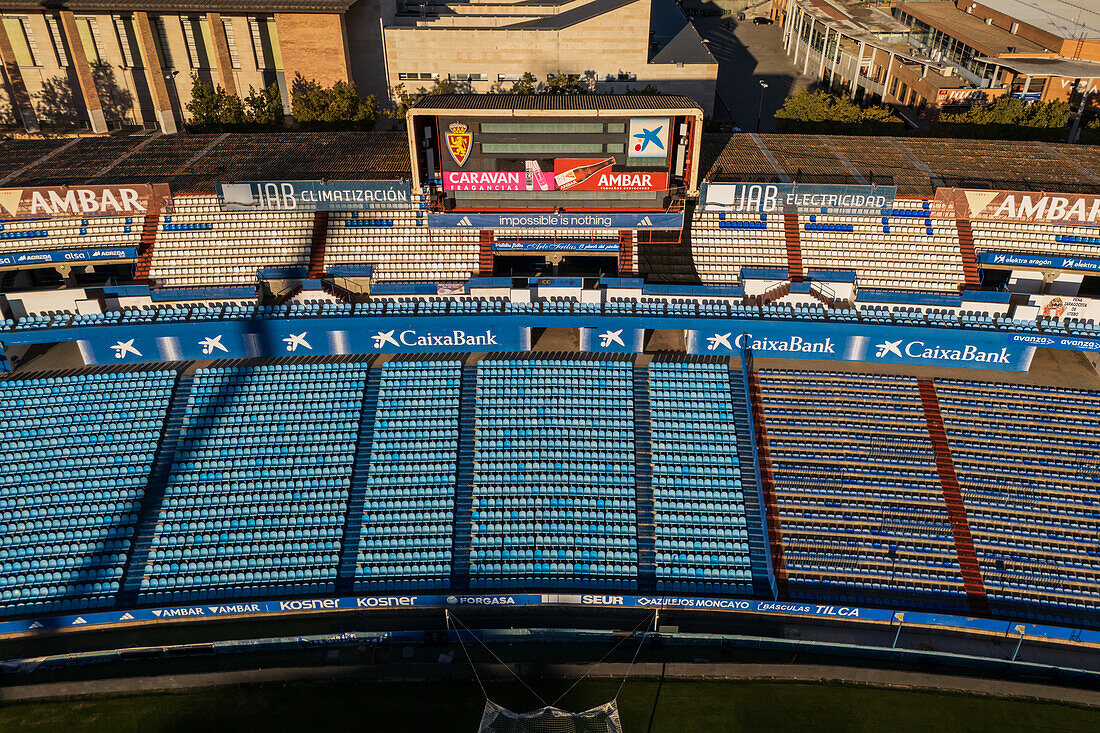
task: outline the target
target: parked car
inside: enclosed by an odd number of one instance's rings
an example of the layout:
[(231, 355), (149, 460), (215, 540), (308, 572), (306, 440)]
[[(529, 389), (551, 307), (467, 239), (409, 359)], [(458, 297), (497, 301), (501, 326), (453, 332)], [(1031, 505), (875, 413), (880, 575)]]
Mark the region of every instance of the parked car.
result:
[(755, 16), (752, 21), (754, 25), (771, 25), (774, 21), (770, 18), (763, 16)]

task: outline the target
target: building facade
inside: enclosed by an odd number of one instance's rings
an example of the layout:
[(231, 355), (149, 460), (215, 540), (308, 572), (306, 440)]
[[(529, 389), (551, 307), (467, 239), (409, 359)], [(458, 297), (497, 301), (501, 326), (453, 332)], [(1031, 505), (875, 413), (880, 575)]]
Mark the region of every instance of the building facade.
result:
[(558, 5), (507, 4), (411, 5), (393, 0), (165, 0), (152, 3), (127, 0), (73, 0), (60, 7), (48, 0), (0, 0), (0, 56), (4, 70), (0, 96), (0, 121), (36, 131), (41, 124), (82, 125), (99, 134), (117, 126), (139, 126), (171, 133), (182, 128), (195, 76), (241, 96), (276, 83), (289, 114), (291, 93), (298, 78), (327, 85), (340, 81), (354, 81), (361, 94), (387, 101), (399, 83), (413, 92), (447, 79), (468, 91), (480, 92), (506, 88), (529, 71), (544, 84), (552, 75), (575, 74), (589, 81), (592, 90), (619, 92), (652, 84), (664, 91), (690, 95), (711, 111), (718, 65), (676, 5), (677, 20), (664, 4), (657, 34), (652, 32), (651, 6), (666, 0), (578, 0)]
[[(831, 86), (846, 89), (853, 99), (864, 96), (893, 104), (917, 108), (984, 104), (1006, 94), (1030, 101), (1069, 101), (1082, 92), (1096, 92), (1100, 83), (1100, 13), (1074, 11), (1075, 23), (1055, 24), (1031, 16), (1027, 6), (1017, 0), (986, 0), (984, 5), (963, 0), (948, 2), (940, 0), (895, 2), (891, 6), (873, 7), (850, 0), (774, 0), (772, 15), (784, 24), (783, 47), (804, 72)], [(1062, 0), (1051, 0), (1052, 6), (1067, 6)], [(1012, 16), (1013, 12), (1027, 16), (1032, 22)]]

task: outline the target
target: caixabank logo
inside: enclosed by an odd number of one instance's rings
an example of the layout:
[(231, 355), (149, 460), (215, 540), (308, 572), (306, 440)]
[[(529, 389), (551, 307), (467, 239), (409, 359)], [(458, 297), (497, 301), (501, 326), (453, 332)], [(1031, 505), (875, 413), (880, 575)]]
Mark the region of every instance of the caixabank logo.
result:
[(993, 366), (1012, 366), (1015, 351), (1006, 346), (994, 347), (981, 347), (973, 343), (951, 344), (940, 344), (930, 340), (882, 339), (873, 346), (872, 359), (898, 363), (910, 363), (931, 362), (941, 364), (985, 364)]

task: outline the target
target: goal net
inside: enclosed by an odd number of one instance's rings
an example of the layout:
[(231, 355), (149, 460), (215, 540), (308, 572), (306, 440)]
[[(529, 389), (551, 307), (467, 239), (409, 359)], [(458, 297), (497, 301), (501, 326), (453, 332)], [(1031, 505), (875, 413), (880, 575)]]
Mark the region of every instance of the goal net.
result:
[(581, 712), (571, 712), (552, 707), (545, 707), (528, 713), (515, 713), (487, 700), (478, 733), (622, 733), (617, 706), (615, 701)]

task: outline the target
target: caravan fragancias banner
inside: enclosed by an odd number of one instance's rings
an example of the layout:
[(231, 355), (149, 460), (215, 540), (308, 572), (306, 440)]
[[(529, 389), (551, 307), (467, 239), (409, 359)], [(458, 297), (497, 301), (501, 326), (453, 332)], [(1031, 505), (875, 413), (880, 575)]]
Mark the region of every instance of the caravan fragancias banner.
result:
[(1030, 223), (1052, 223), (1095, 226), (1100, 227), (1100, 196), (1079, 194), (939, 188), (936, 192), (932, 212), (933, 216), (945, 218), (957, 217), (978, 220)]
[(0, 188), (0, 219), (120, 216), (144, 216), (151, 208), (157, 210), (171, 198), (168, 184), (134, 184), (128, 185), (104, 186), (100, 185), (15, 188)]

